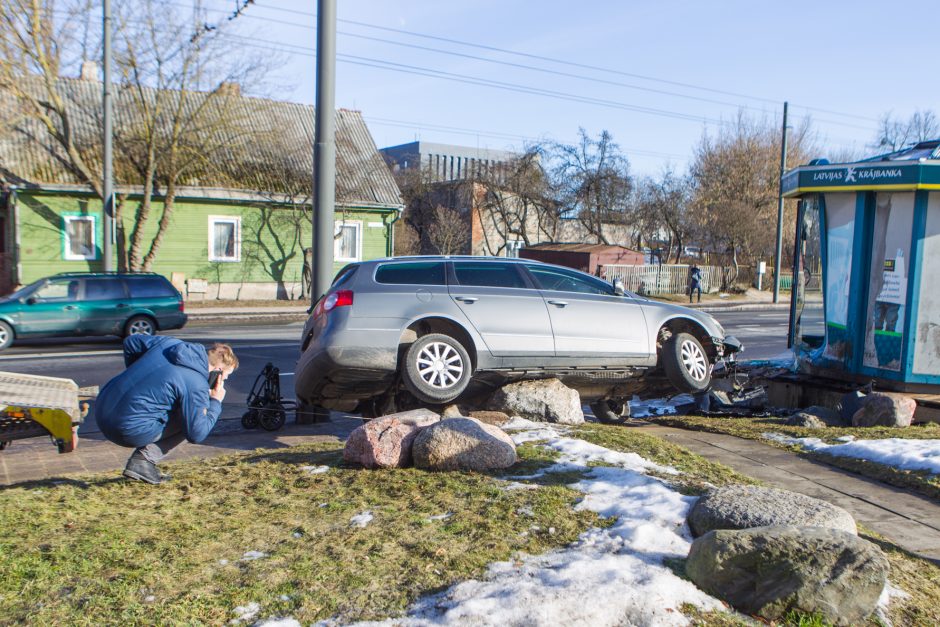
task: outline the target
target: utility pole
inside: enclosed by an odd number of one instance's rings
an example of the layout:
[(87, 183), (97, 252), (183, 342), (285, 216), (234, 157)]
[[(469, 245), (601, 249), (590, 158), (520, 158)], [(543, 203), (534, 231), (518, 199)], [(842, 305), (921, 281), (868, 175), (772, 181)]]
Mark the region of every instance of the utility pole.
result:
[(784, 205), (782, 186), (782, 180), (786, 169), (787, 133), (788, 103), (784, 101), (783, 112), (782, 137), (781, 148), (780, 169), (778, 185), (778, 207), (776, 241), (776, 249), (774, 263), (774, 276), (773, 303), (778, 303), (779, 297), (781, 263), (782, 247), (782, 236)]
[(317, 58), (314, 163), (315, 167), (312, 222), (313, 236), (313, 249), (311, 275), (311, 299), (314, 304), (329, 288), (333, 276), (334, 234), (335, 179), (335, 57), (336, 29), (336, 0), (318, 0), (317, 23)]
[(103, 268), (105, 272), (113, 271), (113, 255), (112, 251), (113, 229), (113, 188), (112, 117), (111, 82), (111, 35), (112, 31), (111, 18), (111, 0), (103, 0), (103, 196), (102, 218), (103, 228), (103, 240), (102, 244)]

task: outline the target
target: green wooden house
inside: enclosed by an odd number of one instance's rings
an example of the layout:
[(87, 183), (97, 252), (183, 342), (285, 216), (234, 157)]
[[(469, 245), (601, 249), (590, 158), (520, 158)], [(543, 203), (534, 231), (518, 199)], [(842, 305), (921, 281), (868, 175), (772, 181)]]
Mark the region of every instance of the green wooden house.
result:
[[(304, 250), (311, 246), (310, 193), (312, 185), (315, 112), (312, 106), (241, 96), (235, 88), (213, 103), (226, 122), (212, 129), (212, 140), (204, 143), (198, 164), (180, 176), (161, 241), (148, 268), (169, 277), (187, 298), (300, 298), (303, 294)], [(43, 126), (23, 112), (16, 95), (0, 90), (0, 267), (0, 289), (6, 290), (58, 272), (102, 270), (102, 201), (74, 172), (59, 142), (54, 141)], [(336, 119), (337, 174), (336, 197), (335, 270), (349, 262), (392, 255), (393, 227), (403, 208), (400, 193), (359, 112), (340, 109)], [(121, 214), (115, 225), (116, 269), (126, 260), (134, 228), (139, 226), (142, 257), (150, 250), (164, 215), (166, 192), (156, 181), (146, 222), (140, 217), (146, 194), (134, 167), (134, 129), (140, 129), (139, 102), (118, 90), (115, 103), (115, 203)], [(76, 141), (89, 163), (99, 163), (101, 82), (62, 78), (57, 84), (67, 103)], [(187, 106), (199, 107), (210, 94), (186, 94)]]

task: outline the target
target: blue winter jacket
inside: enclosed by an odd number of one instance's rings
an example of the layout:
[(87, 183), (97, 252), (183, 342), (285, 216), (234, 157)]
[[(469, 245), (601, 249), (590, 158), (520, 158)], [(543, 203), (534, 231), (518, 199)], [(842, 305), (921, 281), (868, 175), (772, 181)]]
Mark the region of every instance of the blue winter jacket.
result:
[(159, 440), (171, 415), (175, 412), (181, 419), (186, 440), (195, 443), (203, 441), (214, 427), (221, 412), (221, 402), (209, 397), (207, 352), (203, 346), (164, 336), (131, 335), (124, 340), (125, 371), (108, 382), (100, 392), (95, 404), (96, 420), (104, 435), (111, 441), (123, 446), (139, 447)]

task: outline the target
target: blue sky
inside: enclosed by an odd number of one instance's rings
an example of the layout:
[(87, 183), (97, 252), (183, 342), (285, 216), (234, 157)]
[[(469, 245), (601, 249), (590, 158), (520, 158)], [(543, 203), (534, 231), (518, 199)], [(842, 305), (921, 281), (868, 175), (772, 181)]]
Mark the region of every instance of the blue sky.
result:
[[(422, 140), (501, 149), (521, 149), (528, 140), (574, 141), (581, 126), (593, 135), (607, 128), (630, 159), (635, 174), (658, 174), (667, 164), (683, 171), (703, 132), (713, 132), (741, 111), (779, 123), (783, 100), (789, 100), (791, 117), (811, 116), (824, 146), (865, 151), (876, 131), (878, 118), (887, 111), (905, 118), (918, 109), (940, 109), (940, 83), (932, 78), (934, 30), (940, 16), (940, 2), (925, 0), (898, 2), (792, 0), (788, 2), (659, 0), (646, 2), (586, 0), (580, 2), (501, 0), (338, 0), (337, 106), (362, 110), (378, 147)], [(279, 50), (284, 63), (272, 80), (274, 97), (308, 103), (314, 102), (316, 0), (254, 0), (234, 26), (261, 46)], [(210, 20), (221, 20), (236, 7), (236, 0), (201, 0)]]

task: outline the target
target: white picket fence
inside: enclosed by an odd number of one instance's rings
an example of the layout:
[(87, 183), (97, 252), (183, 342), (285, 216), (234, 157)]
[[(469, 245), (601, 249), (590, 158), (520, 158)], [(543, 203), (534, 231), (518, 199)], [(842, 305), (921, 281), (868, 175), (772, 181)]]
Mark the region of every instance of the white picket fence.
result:
[[(666, 265), (652, 264), (650, 265), (607, 265), (603, 267), (604, 277), (609, 281), (613, 281), (616, 277), (622, 280), (626, 289), (640, 294), (652, 295), (688, 293), (689, 279), (689, 265)], [(721, 276), (722, 268), (717, 266), (699, 266), (701, 273), (701, 288), (704, 293), (720, 290), (721, 285)]]

